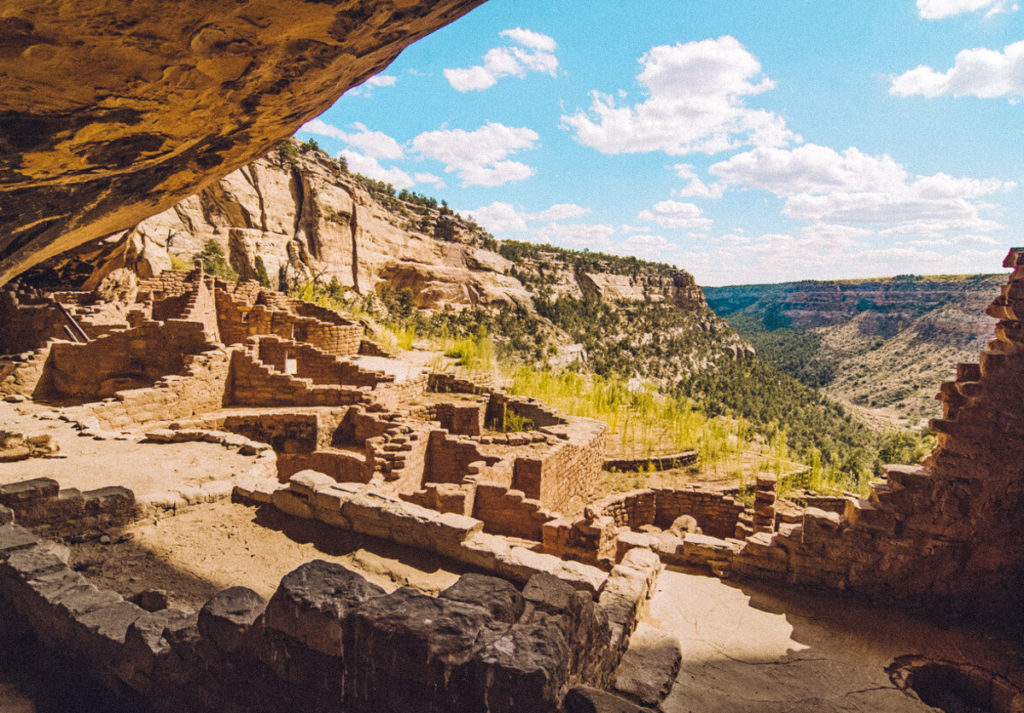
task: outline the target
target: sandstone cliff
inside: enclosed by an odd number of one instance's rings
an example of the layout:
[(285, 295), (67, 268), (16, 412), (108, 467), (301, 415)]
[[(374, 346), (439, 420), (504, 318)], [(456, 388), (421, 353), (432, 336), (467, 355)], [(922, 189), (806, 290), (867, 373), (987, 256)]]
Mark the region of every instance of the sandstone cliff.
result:
[[(125, 231), (70, 252), (33, 271), (34, 278), (95, 289), (112, 271), (125, 267), (145, 278), (171, 266), (171, 261), (190, 263), (210, 240), (216, 242), (241, 278), (257, 279), (261, 265), (272, 287), (287, 288), (312, 280), (324, 285), (334, 281), (364, 296), (388, 288), (409, 294), (416, 308), (457, 313), (470, 308), (509, 314), (535, 354), (565, 352), (569, 345), (585, 343), (587, 353), (607, 352), (619, 371), (654, 376), (665, 370), (646, 364), (667, 351), (675, 355), (674, 372), (706, 369), (720, 359), (749, 355), (749, 347), (709, 310), (693, 276), (680, 269), (630, 258), (566, 250), (547, 245), (497, 241), (479, 226), (427, 197), (393, 192), (382, 184), (348, 173), (340, 164), (319, 151), (289, 142), (161, 213)], [(601, 304), (601, 320), (579, 319), (580, 312)], [(494, 325), (498, 338), (515, 338)]]

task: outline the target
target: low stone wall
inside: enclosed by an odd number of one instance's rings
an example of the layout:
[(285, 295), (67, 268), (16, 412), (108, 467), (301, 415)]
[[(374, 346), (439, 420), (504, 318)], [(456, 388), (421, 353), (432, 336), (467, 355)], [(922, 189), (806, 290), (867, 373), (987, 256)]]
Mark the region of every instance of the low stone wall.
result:
[(169, 608), (149, 613), (114, 592), (93, 586), (28, 531), (15, 524), (0, 525), (0, 611), (28, 628), (47, 646), (59, 651), (114, 690), (131, 692), (160, 711), (293, 713), (296, 709), (313, 713), (406, 713), (413, 710), (431, 713), (546, 713), (559, 709), (568, 689), (579, 684), (604, 685), (610, 680), (658, 567), (638, 555), (612, 573), (597, 601), (548, 574), (531, 575), (521, 591), (502, 579), (469, 573), (435, 598), (404, 588), (389, 594), (342, 566), (322, 561), (308, 562), (284, 577), (269, 603), (247, 588), (233, 587), (214, 595), (197, 614)]
[(465, 437), (451, 436), (444, 430), (432, 430), (429, 435), (423, 482), (460, 484), (466, 476), (478, 474), (498, 462), (499, 458), (486, 456), (481, 452), (479, 443)]
[(326, 384), (375, 387), (380, 384), (394, 381), (395, 376), (379, 372), (362, 370), (358, 365), (344, 361), (333, 355), (306, 344), (273, 336), (263, 336), (256, 338), (250, 338), (250, 343), (254, 342), (259, 360), (281, 372), (286, 374), (287, 361), (294, 358), (296, 370), (291, 375), (300, 378), (309, 379), (315, 384)]
[(308, 406), (319, 405), (340, 406), (356, 404), (366, 400), (369, 391), (366, 387), (352, 388), (335, 385), (315, 385), (308, 380), (303, 380), (277, 371), (257, 361), (252, 354), (236, 349), (231, 362), (231, 404), (245, 406)]
[(156, 422), (188, 418), (224, 407), (226, 397), (231, 355), (220, 347), (200, 354), (188, 357), (184, 375), (167, 376), (157, 381), (153, 387), (115, 392), (114, 398), (69, 409), (67, 414), (82, 423), (89, 424), (93, 418), (99, 428), (109, 431), (135, 430)]
[(57, 341), (52, 345), (43, 376), (46, 391), (60, 397), (94, 400), (112, 396), (119, 390), (148, 386), (167, 374), (183, 374), (187, 356), (207, 351), (213, 346), (208, 340), (201, 323), (171, 320), (165, 323), (146, 322), (135, 328), (110, 334), (84, 344)]
[[(608, 496), (588, 505), (582, 518), (558, 518), (545, 522), (542, 527), (543, 547), (545, 552), (589, 563), (612, 562), (625, 551), (616, 542), (622, 539), (623, 531), (635, 531), (648, 526), (667, 531), (676, 519), (683, 515), (692, 516), (704, 535), (717, 539), (733, 538), (744, 507), (731, 497), (718, 492), (691, 487), (680, 489), (646, 489)], [(629, 546), (652, 547), (647, 540), (639, 541), (628, 540)], [(670, 542), (665, 550), (674, 553), (675, 545)]]
[(14, 395), (43, 397), (44, 395), (39, 388), (45, 369), (50, 349), (56, 340), (47, 343), (40, 349), (22, 354), (14, 354), (0, 357), (0, 395)]
[(320, 521), (330, 525), (429, 551), (514, 581), (524, 583), (534, 574), (544, 572), (568, 581), (576, 588), (595, 594), (601, 590), (609, 575), (596, 568), (510, 545), (505, 538), (483, 532), (483, 521), (451, 513), (439, 513), (402, 500), (381, 495), (366, 486), (338, 482), (324, 474), (306, 471), (292, 476), (287, 486), (275, 490), (240, 486), (235, 492), (237, 497), (252, 502), (270, 504), (293, 516)]
[(557, 517), (545, 509), (540, 501), (527, 498), (521, 491), (512, 490), (499, 486), (481, 483), (476, 486), (475, 499), (471, 515), (483, 522), (485, 532), (541, 542), (542, 537), (542, 524)]
[(130, 489), (115, 486), (82, 492), (76, 489), (61, 489), (57, 481), (49, 478), (39, 478), (0, 486), (0, 505), (10, 509), (19, 523), (47, 536), (76, 539), (86, 539), (100, 536), (109, 528), (123, 526), (132, 520), (136, 512), (135, 496)]
[(685, 467), (696, 464), (699, 460), (699, 454), (695, 449), (667, 455), (625, 459), (606, 459), (602, 466), (603, 470), (617, 472), (655, 472)]
[(572, 419), (569, 423), (555, 427), (545, 427), (544, 432), (556, 435), (563, 440), (552, 447), (551, 451), (540, 457), (520, 457), (516, 459), (512, 487), (525, 493), (527, 497), (540, 500), (546, 508), (568, 514), (574, 514), (582, 511), (588, 497), (594, 490), (600, 477), (607, 425), (599, 421), (588, 419)]

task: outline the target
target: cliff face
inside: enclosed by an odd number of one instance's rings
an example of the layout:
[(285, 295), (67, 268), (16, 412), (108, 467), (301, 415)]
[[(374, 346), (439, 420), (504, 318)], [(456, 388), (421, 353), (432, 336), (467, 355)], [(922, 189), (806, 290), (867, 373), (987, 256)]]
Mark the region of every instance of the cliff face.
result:
[(170, 206), (257, 157), (331, 105), (344, 91), (383, 69), (410, 43), (461, 16), (484, 0), (336, 0), (332, 1), (258, 0), (251, 2), (199, 1), (161, 4), (152, 0), (80, 0), (73, 3), (5, 0), (0, 25), (0, 217), (0, 284), (49, 257), (138, 222)]
[[(260, 263), (273, 287), (291, 286), (313, 280), (325, 285), (333, 280), (364, 295), (391, 288), (409, 293), (415, 306), (429, 310), (485, 309), (495, 313), (507, 307), (525, 311), (521, 339), (544, 351), (552, 344), (563, 352), (571, 344), (587, 343), (586, 351), (600, 361), (604, 350), (634, 356), (628, 372), (648, 375), (648, 368), (665, 349), (674, 353), (679, 371), (701, 370), (724, 358), (733, 359), (750, 354), (749, 346), (709, 310), (691, 274), (674, 267), (613, 256), (564, 250), (546, 245), (497, 241), (481, 228), (428, 198), (390, 193), (374, 182), (347, 173), (327, 155), (289, 143), (137, 226), (54, 259), (35, 272), (34, 279), (95, 289), (112, 271), (125, 267), (146, 278), (171, 266), (171, 258), (190, 263), (211, 239), (218, 244), (241, 278), (257, 279)], [(574, 303), (565, 309), (553, 308), (560, 296)]]
[[(504, 250), (480, 227), (447, 210), (416, 199), (409, 201), (375, 191), (320, 152), (276, 151), (228, 175), (197, 194), (130, 229), (51, 261), (64, 277), (78, 276), (78, 282), (87, 289), (96, 287), (112, 270), (126, 266), (145, 278), (171, 266), (171, 256), (190, 262), (209, 240), (217, 242), (242, 278), (256, 279), (258, 256), (274, 288), (314, 279), (324, 283), (334, 280), (363, 294), (390, 287), (411, 292), (415, 305), (427, 309), (516, 306), (532, 309), (535, 296), (634, 302), (650, 301), (706, 312), (704, 297), (691, 274), (665, 266), (643, 268), (638, 261), (622, 261), (538, 246), (528, 257)], [(572, 257), (586, 255), (589, 261), (581, 267)]]
[(862, 333), (892, 336), (920, 317), (951, 304), (960, 304), (964, 309), (964, 316), (976, 323), (983, 319), (984, 297), (998, 284), (999, 276), (947, 276), (929, 277), (907, 276), (875, 280), (817, 281), (704, 288), (709, 306), (723, 318), (740, 312), (757, 316), (763, 320), (766, 328), (790, 327), (794, 329), (811, 329), (845, 324), (862, 315), (859, 322)]

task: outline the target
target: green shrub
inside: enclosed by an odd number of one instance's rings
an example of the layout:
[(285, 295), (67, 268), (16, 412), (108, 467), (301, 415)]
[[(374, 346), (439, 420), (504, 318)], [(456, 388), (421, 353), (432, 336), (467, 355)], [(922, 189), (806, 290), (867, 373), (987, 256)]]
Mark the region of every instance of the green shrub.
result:
[(270, 288), (271, 286), (270, 280), (263, 260), (261, 256), (257, 255), (254, 261), (254, 268), (256, 279), (263, 288)]
[(215, 239), (211, 239), (206, 242), (202, 251), (196, 256), (201, 259), (204, 272), (229, 280), (234, 281), (238, 279), (238, 274), (231, 266), (228, 262), (221, 247)]

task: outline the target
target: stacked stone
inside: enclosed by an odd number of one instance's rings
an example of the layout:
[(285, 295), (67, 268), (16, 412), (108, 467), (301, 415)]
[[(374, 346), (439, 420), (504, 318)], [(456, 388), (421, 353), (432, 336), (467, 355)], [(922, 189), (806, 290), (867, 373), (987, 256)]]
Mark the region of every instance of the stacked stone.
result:
[(763, 473), (758, 475), (756, 480), (753, 523), (754, 531), (770, 533), (774, 531), (775, 519), (776, 484), (777, 478), (773, 475)]

